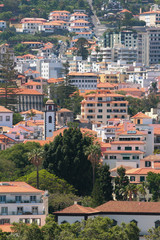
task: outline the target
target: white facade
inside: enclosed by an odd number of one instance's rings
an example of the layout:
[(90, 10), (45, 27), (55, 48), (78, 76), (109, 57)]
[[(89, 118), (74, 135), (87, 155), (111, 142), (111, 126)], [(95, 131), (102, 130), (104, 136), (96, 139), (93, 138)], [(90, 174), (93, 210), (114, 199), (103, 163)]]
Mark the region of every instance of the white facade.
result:
[(29, 185), (24, 182), (1, 182), (0, 185), (0, 224), (10, 224), (14, 222), (23, 222), (29, 224), (34, 222), (40, 226), (42, 226), (45, 224), (45, 220), (46, 216), (48, 213), (48, 197), (45, 196), (43, 191), (36, 189)]
[(71, 84), (75, 85), (77, 88), (82, 89), (96, 89), (97, 87), (97, 74), (93, 73), (82, 73), (78, 72), (80, 73), (74, 72), (76, 73), (71, 72), (73, 73), (69, 73), (70, 79)]
[(53, 132), (54, 132), (56, 128), (55, 129), (56, 123), (56, 112), (55, 105), (52, 100), (48, 100), (46, 103), (45, 108), (45, 112), (44, 127), (44, 138), (46, 139), (47, 137), (51, 137), (53, 136)]
[(8, 109), (7, 109), (2, 106), (0, 106), (0, 126), (12, 127), (13, 121), (13, 112)]
[(0, 29), (2, 29), (6, 28), (6, 21), (0, 20)]
[(48, 79), (53, 78), (57, 78), (55, 79), (62, 77), (62, 72), (63, 66), (61, 61), (57, 59), (43, 59), (45, 60), (41, 60), (37, 61), (37, 71), (40, 72), (40, 76), (43, 78)]

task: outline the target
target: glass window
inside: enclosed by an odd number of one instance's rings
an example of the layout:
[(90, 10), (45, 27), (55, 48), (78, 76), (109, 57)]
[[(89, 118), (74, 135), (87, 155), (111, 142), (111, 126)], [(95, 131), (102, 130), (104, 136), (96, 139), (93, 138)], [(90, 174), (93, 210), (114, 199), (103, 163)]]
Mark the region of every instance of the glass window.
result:
[(151, 166), (151, 162), (149, 161), (145, 161), (145, 167), (150, 167)]
[(22, 197), (20, 196), (15, 196), (15, 201), (17, 202), (21, 202), (22, 201)]
[(6, 200), (6, 195), (0, 195), (0, 202), (3, 203), (4, 202), (5, 204)]
[(141, 182), (145, 181), (145, 176), (140, 176), (140, 182)]
[(155, 228), (158, 228), (160, 225), (160, 220), (157, 220), (155, 223)]
[(3, 215), (7, 215), (8, 213), (8, 207), (1, 207), (1, 214)]
[(1, 115), (0, 117), (0, 121), (3, 121), (3, 117)]
[(49, 123), (52, 123), (52, 116), (49, 116), (49, 121), (48, 119)]
[(97, 115), (97, 118), (102, 118), (102, 115)]
[(123, 156), (123, 160), (130, 160), (130, 157), (128, 156)]
[(121, 147), (119, 146), (116, 148), (119, 150), (121, 150)]
[(32, 207), (32, 214), (38, 214), (38, 207)]
[(30, 196), (30, 201), (32, 202), (36, 202), (36, 196)]
[(126, 149), (124, 150), (132, 150), (132, 147), (128, 146), (124, 148)]
[(23, 207), (17, 207), (17, 215), (22, 215), (23, 213)]
[(10, 121), (10, 116), (6, 116), (6, 121)]
[(98, 109), (98, 112), (102, 112), (103, 110), (102, 109)]
[(130, 181), (135, 181), (135, 176), (130, 176)]
[(135, 147), (135, 150), (139, 150), (139, 147)]

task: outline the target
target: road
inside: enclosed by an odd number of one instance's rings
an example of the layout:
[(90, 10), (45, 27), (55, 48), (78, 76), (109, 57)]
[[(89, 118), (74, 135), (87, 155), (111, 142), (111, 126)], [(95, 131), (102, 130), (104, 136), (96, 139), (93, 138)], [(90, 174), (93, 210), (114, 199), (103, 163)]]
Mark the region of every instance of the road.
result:
[(92, 2), (92, 0), (87, 0), (87, 1), (89, 4), (93, 13), (92, 17), (91, 15), (92, 22), (94, 26), (94, 32), (97, 37), (99, 37), (103, 35), (103, 34), (106, 30), (107, 29), (105, 25), (101, 24), (99, 19), (98, 18), (96, 14), (96, 12), (93, 7)]

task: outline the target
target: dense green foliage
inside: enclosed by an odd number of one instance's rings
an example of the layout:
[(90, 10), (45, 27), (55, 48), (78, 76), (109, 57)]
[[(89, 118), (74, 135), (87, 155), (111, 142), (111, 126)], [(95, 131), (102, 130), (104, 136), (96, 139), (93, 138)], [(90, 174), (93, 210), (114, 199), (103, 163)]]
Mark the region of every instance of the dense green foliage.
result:
[(83, 0), (77, 0), (79, 1), (71, 0), (60, 1), (56, 0), (29, 0), (31, 1), (25, 0), (1, 0), (1, 3), (4, 3), (4, 7), (3, 10), (4, 12), (2, 16), (4, 20), (9, 20), (11, 17), (18, 20), (24, 17), (37, 17), (48, 18), (48, 15), (51, 11), (56, 10), (64, 10), (73, 11), (73, 9), (84, 9), (89, 10), (89, 7), (87, 1)]
[(115, 177), (115, 196), (117, 200), (125, 200), (127, 199), (127, 195), (126, 188), (128, 186), (129, 182), (129, 180), (127, 176), (125, 176), (125, 168), (121, 167), (117, 169), (117, 173), (118, 175), (119, 176)]
[(15, 223), (13, 228), (14, 232), (11, 236), (9, 236), (4, 240), (12, 240), (10, 239), (19, 240), (47, 240), (51, 239), (58, 240), (86, 240), (90, 239), (95, 240), (99, 239), (102, 240), (120, 240), (118, 239), (125, 240), (139, 240), (139, 230), (137, 226), (133, 223), (126, 224), (122, 223), (121, 226), (113, 226), (113, 221), (106, 217), (104, 218), (100, 217), (92, 218), (94, 219), (89, 219), (80, 223), (78, 222), (71, 225), (68, 223), (66, 223), (59, 225), (55, 222), (52, 216), (47, 218), (46, 224), (41, 228), (34, 224), (28, 225), (21, 223)]
[(148, 230), (148, 232), (149, 234), (145, 236), (145, 239), (148, 240), (159, 240), (160, 238), (160, 227), (156, 227), (158, 228), (152, 228)]
[(155, 201), (159, 201), (160, 197), (160, 174), (156, 174), (156, 173), (149, 172), (147, 176), (148, 188), (152, 194), (152, 200)]
[(134, 115), (141, 111), (144, 112), (150, 111), (151, 108), (156, 108), (159, 101), (159, 99), (156, 95), (152, 93), (153, 94), (149, 94), (148, 97), (144, 97), (140, 99), (138, 98), (134, 98), (130, 96), (124, 98), (128, 101), (129, 105), (128, 110), (129, 115), (133, 116)]
[(80, 129), (74, 128), (70, 128), (63, 131), (63, 137), (61, 134), (55, 137), (54, 142), (44, 146), (45, 154), (45, 159), (43, 164), (44, 168), (50, 172), (55, 174), (59, 177), (64, 179), (70, 184), (74, 186), (78, 191), (78, 193), (83, 195), (91, 193), (92, 179), (92, 167), (90, 161), (87, 160), (87, 156), (85, 154), (85, 150), (92, 142), (91, 137), (83, 136)]
[(109, 166), (107, 165), (103, 165), (97, 169), (97, 176), (95, 184), (93, 190), (92, 194), (93, 198), (93, 204), (96, 206), (100, 205), (110, 200), (112, 200), (112, 196), (113, 188), (111, 180), (112, 182), (112, 177), (110, 175)]
[(51, 97), (57, 105), (63, 107), (61, 108), (66, 108), (71, 110), (72, 111), (73, 111), (75, 117), (78, 114), (80, 114), (80, 109), (81, 105), (80, 102), (82, 101), (83, 97), (79, 96), (79, 94), (78, 92), (74, 92), (77, 90), (75, 86), (68, 84), (69, 85), (62, 84), (56, 85), (58, 84), (51, 84), (50, 88), (51, 92)]
[[(48, 190), (50, 194), (51, 193), (61, 193), (68, 194), (75, 191), (73, 187), (70, 185), (64, 180), (59, 178), (55, 175), (48, 172), (44, 169), (43, 169), (39, 171), (39, 179), (40, 177), (39, 188), (42, 190)], [(34, 187), (36, 187), (36, 171), (33, 172), (20, 178), (16, 180), (18, 181), (24, 181), (33, 186)]]
[(23, 120), (23, 118), (20, 113), (13, 113), (13, 125), (15, 125), (21, 121)]
[(0, 166), (1, 164), (0, 179), (1, 181), (8, 180), (14, 180), (18, 177), (20, 177), (32, 171), (33, 170), (33, 166), (31, 164), (28, 160), (28, 152), (29, 152), (33, 149), (39, 147), (40, 149), (40, 145), (37, 143), (27, 142), (26, 144), (20, 143), (21, 144), (17, 144), (3, 151), (0, 151)]

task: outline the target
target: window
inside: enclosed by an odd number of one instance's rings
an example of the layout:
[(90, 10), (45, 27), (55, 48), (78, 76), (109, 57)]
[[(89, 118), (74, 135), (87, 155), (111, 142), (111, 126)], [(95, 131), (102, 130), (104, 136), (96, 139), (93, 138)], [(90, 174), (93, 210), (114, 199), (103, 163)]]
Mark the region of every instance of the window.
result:
[(132, 147), (128, 146), (124, 148), (126, 149), (124, 150), (132, 150)]
[(48, 110), (52, 110), (52, 106), (50, 105), (49, 104)]
[(36, 196), (30, 196), (30, 202), (36, 202)]
[(22, 201), (22, 197), (20, 196), (15, 196), (15, 201), (20, 203)]
[(98, 109), (98, 112), (102, 112), (103, 110), (102, 109)]
[(3, 121), (3, 117), (1, 115), (0, 117), (0, 121)]
[(6, 116), (6, 121), (10, 121), (10, 116)]
[(117, 225), (117, 221), (114, 219), (111, 221), (113, 222), (112, 226), (116, 226)]
[(23, 207), (17, 207), (17, 215), (22, 215), (23, 213)]
[(97, 118), (102, 118), (102, 115), (97, 115)]
[(155, 221), (155, 228), (158, 228), (160, 225), (160, 220), (156, 220), (158, 221)]
[(102, 101), (102, 97), (98, 97), (98, 101)]
[(148, 134), (151, 134), (151, 131), (148, 131)]
[(145, 176), (140, 176), (140, 182), (141, 182), (145, 181)]
[(107, 103), (107, 107), (110, 107), (110, 103)]
[(140, 119), (138, 119), (137, 123), (140, 124)]
[(8, 207), (1, 207), (1, 214), (4, 215), (8, 215)]
[(130, 160), (130, 157), (128, 156), (123, 156), (123, 160)]
[(135, 150), (139, 150), (139, 147), (135, 147)]
[(10, 219), (0, 219), (0, 225), (5, 224), (10, 224)]
[(139, 156), (135, 155), (131, 157), (133, 158), (131, 159), (139, 159)]
[(38, 213), (38, 207), (32, 207), (32, 214), (35, 215), (33, 214), (37, 215)]
[(130, 176), (130, 181), (135, 181), (135, 176)]
[(110, 115), (107, 115), (107, 118), (110, 118)]
[(151, 162), (149, 161), (145, 161), (145, 167), (150, 167), (151, 166)]
[(102, 103), (98, 103), (97, 106), (102, 107)]
[(110, 159), (116, 159), (116, 156), (110, 156)]
[(51, 122), (52, 124), (52, 116), (48, 116), (50, 117), (48, 119), (50, 120), (48, 120), (50, 124)]
[(6, 201), (6, 195), (0, 195), (0, 203), (5, 203)]
[(118, 145), (117, 150), (121, 150), (121, 147), (119, 146)]
[(136, 220), (131, 220), (133, 221), (129, 221), (135, 223), (136, 227), (138, 223)]

